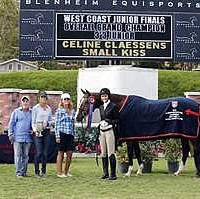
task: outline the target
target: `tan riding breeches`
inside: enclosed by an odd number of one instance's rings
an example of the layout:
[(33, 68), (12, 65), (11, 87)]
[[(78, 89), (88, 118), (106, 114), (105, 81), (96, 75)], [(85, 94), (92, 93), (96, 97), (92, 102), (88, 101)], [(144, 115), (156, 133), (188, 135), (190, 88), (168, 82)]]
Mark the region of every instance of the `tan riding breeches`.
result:
[(104, 132), (100, 130), (100, 134), (99, 138), (101, 149), (101, 151), (102, 157), (106, 157), (108, 154), (108, 158), (110, 155), (115, 153), (115, 138), (114, 133), (112, 128), (109, 130)]

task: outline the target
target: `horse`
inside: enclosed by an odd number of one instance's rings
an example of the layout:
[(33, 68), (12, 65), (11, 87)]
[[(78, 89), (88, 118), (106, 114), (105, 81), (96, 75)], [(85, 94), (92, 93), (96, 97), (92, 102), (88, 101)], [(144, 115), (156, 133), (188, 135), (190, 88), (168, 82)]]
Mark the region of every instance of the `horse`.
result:
[(44, 15), (41, 13), (36, 13), (33, 17), (27, 18), (22, 18), (22, 23), (25, 23), (38, 24), (42, 23), (43, 18), (44, 20)]
[(33, 34), (21, 34), (21, 39), (30, 39), (32, 41), (36, 40), (40, 40), (41, 39), (41, 35), (45, 33), (40, 29), (36, 29)]
[(191, 34), (190, 32), (188, 36), (176, 36), (176, 40), (179, 41), (190, 42), (194, 42), (197, 37), (197, 33), (195, 32), (191, 32)]
[(40, 45), (38, 46), (36, 46), (35, 49), (31, 50), (21, 50), (21, 54), (27, 56), (37, 56), (41, 55), (42, 51), (44, 50), (42, 46)]
[[(199, 119), (200, 117), (200, 113), (199, 106), (197, 102), (191, 99), (183, 97), (179, 97), (155, 100), (150, 100), (143, 98), (139, 96), (132, 95), (128, 96), (127, 95), (111, 94), (112, 101), (116, 104), (119, 111), (119, 132), (118, 136), (120, 141), (126, 141), (133, 142), (137, 143), (139, 141), (172, 138), (181, 138), (182, 150), (182, 161), (181, 168), (179, 168), (175, 175), (179, 175), (183, 170), (188, 156), (189, 150), (189, 140), (190, 140), (194, 150), (194, 161), (196, 169), (196, 177), (200, 177), (200, 140), (199, 135), (200, 127), (199, 129), (200, 123)], [(81, 121), (88, 115), (90, 111), (90, 107), (92, 107), (93, 111), (101, 105), (99, 93), (92, 93), (86, 90), (84, 92), (82, 89), (83, 96), (78, 107), (76, 117), (77, 121)], [(139, 168), (140, 171), (143, 168)]]
[(198, 19), (194, 16), (191, 17), (187, 20), (179, 20), (175, 21), (176, 23), (176, 25), (193, 26), (195, 26), (195, 25), (198, 21)]
[(189, 52), (176, 52), (177, 57), (193, 58), (195, 58), (195, 54), (199, 52), (198, 51), (195, 47), (190, 49), (189, 48)]

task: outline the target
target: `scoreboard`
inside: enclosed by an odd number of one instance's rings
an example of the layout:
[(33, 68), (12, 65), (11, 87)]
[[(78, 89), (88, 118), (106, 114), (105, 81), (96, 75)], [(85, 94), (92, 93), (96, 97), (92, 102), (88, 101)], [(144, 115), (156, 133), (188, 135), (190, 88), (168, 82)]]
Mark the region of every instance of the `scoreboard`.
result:
[(123, 59), (170, 60), (187, 62), (198, 62), (200, 58), (200, 2), (193, 0), (189, 2), (185, 0), (181, 1), (177, 0), (170, 1), (148, 0), (143, 1), (131, 0), (38, 0), (20, 0), (20, 60), (40, 60), (73, 59)]

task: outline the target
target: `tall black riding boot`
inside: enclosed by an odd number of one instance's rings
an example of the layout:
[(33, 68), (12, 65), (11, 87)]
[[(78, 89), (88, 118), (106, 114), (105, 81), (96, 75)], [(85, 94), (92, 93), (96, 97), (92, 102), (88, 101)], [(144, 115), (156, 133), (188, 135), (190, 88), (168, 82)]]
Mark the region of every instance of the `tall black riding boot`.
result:
[(109, 178), (109, 180), (116, 180), (117, 179), (116, 174), (116, 158), (114, 154), (112, 154), (111, 156), (110, 154), (109, 160), (110, 158), (110, 162), (111, 174)]
[(103, 171), (103, 175), (102, 175), (101, 179), (105, 179), (109, 178), (108, 165), (108, 156), (104, 157), (102, 157), (102, 161)]

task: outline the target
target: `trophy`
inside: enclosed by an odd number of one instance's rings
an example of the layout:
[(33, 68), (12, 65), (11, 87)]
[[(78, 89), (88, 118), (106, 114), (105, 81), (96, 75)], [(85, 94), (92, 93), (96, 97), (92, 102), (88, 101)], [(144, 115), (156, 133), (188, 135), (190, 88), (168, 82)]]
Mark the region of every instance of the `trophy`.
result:
[(39, 134), (39, 137), (42, 136), (42, 132), (44, 128), (43, 127), (43, 121), (38, 121), (37, 124), (36, 130)]

